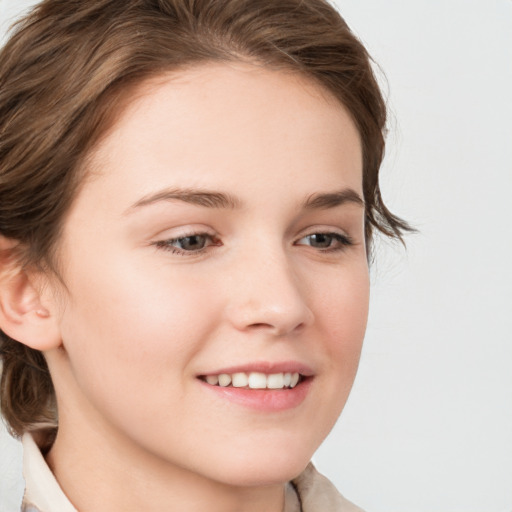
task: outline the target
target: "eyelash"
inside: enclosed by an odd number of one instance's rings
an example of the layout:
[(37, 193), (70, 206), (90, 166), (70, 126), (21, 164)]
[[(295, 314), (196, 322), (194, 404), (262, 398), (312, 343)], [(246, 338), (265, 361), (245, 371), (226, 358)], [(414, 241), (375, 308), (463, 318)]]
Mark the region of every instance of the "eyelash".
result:
[[(197, 232), (184, 235), (176, 238), (157, 241), (152, 244), (158, 248), (184, 257), (198, 256), (209, 250), (210, 247), (217, 247), (223, 244), (212, 235), (208, 233)], [(335, 247), (321, 248), (317, 249), (322, 253), (331, 253), (340, 252), (355, 244), (350, 236), (334, 232), (329, 232), (319, 231), (304, 236), (299, 239), (300, 240), (315, 236), (322, 236), (329, 237), (337, 243)], [(206, 237), (213, 242), (196, 250), (186, 250), (178, 248), (174, 244), (194, 237)]]
[[(176, 238), (157, 241), (153, 244), (159, 249), (162, 249), (171, 253), (183, 256), (196, 256), (201, 254), (207, 251), (210, 247), (215, 246), (221, 245), (219, 241), (212, 235), (208, 233), (200, 232), (196, 232), (183, 235)], [(172, 245), (172, 244), (194, 237), (206, 237), (214, 242), (199, 249), (195, 250), (184, 250)]]
[(303, 236), (300, 240), (310, 237), (316, 236), (320, 236), (329, 237), (338, 243), (334, 247), (330, 247), (322, 249), (318, 249), (323, 253), (331, 253), (340, 252), (355, 244), (351, 237), (347, 235), (334, 232), (327, 232), (319, 231), (321, 232), (316, 232)]

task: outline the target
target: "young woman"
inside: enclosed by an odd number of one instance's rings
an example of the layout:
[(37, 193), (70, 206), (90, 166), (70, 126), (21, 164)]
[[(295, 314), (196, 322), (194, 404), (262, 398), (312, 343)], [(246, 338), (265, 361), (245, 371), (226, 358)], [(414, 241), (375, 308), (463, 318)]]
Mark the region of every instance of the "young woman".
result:
[(25, 511), (216, 511), (357, 511), (308, 462), (342, 411), (356, 373), (368, 312), (368, 259), (375, 230), (399, 239), (408, 225), (388, 212), (380, 196), (378, 172), (384, 149), (385, 108), (365, 50), (336, 11), (323, 0), (139, 0), (43, 1), (20, 23), (0, 55), (0, 320), (3, 367), (1, 390), (2, 412), (13, 433), (24, 438)]

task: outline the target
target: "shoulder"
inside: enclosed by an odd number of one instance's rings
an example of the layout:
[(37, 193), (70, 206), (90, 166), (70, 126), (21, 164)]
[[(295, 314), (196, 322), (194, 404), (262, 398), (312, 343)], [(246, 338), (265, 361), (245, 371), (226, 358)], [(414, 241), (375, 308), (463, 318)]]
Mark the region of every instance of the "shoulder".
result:
[(363, 512), (363, 510), (352, 503), (342, 496), (331, 482), (324, 476), (319, 473), (311, 462), (304, 471), (295, 479), (292, 482), (296, 489), (300, 499), (303, 512)]

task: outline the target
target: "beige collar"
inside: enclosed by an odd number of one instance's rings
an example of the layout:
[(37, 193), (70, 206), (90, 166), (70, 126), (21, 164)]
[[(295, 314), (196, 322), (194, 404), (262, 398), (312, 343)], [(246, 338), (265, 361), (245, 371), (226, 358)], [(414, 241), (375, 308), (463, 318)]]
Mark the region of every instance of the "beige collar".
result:
[(292, 483), (297, 490), (302, 508), (297, 509), (302, 512), (363, 512), (363, 510), (353, 504), (343, 497), (329, 480), (318, 472), (311, 462), (307, 467)]

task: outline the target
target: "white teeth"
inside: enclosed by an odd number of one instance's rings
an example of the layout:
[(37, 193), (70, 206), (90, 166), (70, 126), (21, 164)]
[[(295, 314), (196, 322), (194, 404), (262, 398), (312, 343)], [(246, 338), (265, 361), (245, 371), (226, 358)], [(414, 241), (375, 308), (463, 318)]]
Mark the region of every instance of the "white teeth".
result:
[(299, 383), (300, 377), (300, 373), (284, 373), (266, 374), (259, 372), (252, 372), (248, 374), (243, 372), (238, 372), (231, 375), (230, 374), (208, 375), (204, 378), (209, 385), (225, 387), (230, 386), (238, 388), (261, 389), (276, 389), (293, 388)]
[(265, 374), (256, 372), (251, 372), (249, 376), (248, 382), (249, 388), (254, 389), (265, 389), (267, 386), (267, 378)]
[(229, 383), (230, 385), (232, 380), (230, 375), (226, 374), (221, 374), (218, 376), (219, 384), (221, 387), (225, 387), (229, 385)]
[(284, 387), (284, 377), (282, 373), (278, 373), (280, 374), (274, 374), (268, 375), (267, 380), (267, 387), (270, 389), (279, 389)]
[(233, 387), (245, 387), (248, 385), (249, 381), (248, 376), (244, 373), (234, 373), (232, 377), (232, 383)]
[(219, 379), (217, 375), (207, 375), (206, 378), (207, 383), (211, 385), (216, 385), (219, 383)]

